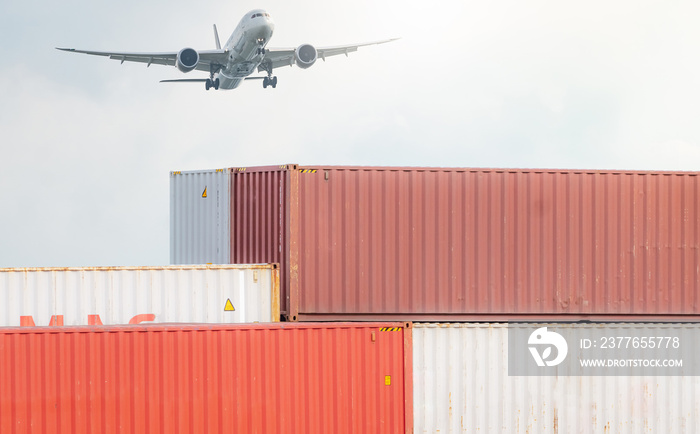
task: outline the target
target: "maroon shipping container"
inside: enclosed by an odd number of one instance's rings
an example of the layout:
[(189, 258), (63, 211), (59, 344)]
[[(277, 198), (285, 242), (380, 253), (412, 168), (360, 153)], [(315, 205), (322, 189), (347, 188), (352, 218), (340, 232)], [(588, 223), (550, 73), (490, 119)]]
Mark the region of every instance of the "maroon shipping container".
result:
[(301, 324), (279, 323), (251, 325), (184, 325), (0, 328), (0, 433), (113, 433), (118, 432), (171, 433), (412, 433), (412, 353), (410, 324), (397, 323), (380, 324)]
[(476, 320), (531, 319), (565, 315), (566, 319), (604, 318), (695, 319), (700, 312), (700, 191), (697, 173), (368, 167), (307, 167), (285, 166), (236, 168), (231, 171), (231, 263), (280, 262), (282, 267), (282, 310), (292, 320), (359, 319)]

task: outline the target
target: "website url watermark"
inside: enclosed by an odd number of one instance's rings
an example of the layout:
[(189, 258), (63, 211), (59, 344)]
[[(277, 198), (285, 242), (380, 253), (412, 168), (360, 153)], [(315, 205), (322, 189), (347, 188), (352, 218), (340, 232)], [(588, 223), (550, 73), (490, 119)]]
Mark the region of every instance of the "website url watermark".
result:
[(696, 351), (694, 343), (700, 341), (700, 323), (508, 323), (508, 347), (509, 375), (594, 376), (639, 376), (658, 375), (677, 376), (700, 375), (700, 352)]
[(655, 367), (663, 368), (672, 367), (683, 367), (683, 360), (663, 359), (585, 359), (580, 361), (580, 366), (584, 368), (627, 368), (644, 367), (648, 368)]

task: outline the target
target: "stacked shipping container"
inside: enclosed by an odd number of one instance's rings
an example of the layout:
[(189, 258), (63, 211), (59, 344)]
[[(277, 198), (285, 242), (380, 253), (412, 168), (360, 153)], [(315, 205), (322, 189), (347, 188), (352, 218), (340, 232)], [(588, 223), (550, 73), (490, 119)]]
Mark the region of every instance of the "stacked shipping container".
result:
[[(700, 189), (697, 173), (351, 167), (305, 167), (288, 165), (230, 169), (229, 260), (234, 263), (280, 262), (281, 270), (282, 311), (289, 320), (499, 320), (549, 318), (554, 315), (570, 319), (652, 319), (693, 320), (700, 311)], [(182, 256), (180, 247), (197, 230), (208, 231), (214, 220), (197, 228), (171, 225), (172, 263), (207, 261), (207, 255)], [(179, 171), (171, 173), (171, 204), (189, 200), (188, 196), (208, 188), (203, 184), (191, 189)], [(205, 198), (193, 203), (194, 208), (205, 205)], [(174, 220), (179, 222), (178, 210), (173, 207)]]
[[(362, 167), (282, 166), (230, 168), (229, 261), (281, 263), (282, 311), (290, 321), (398, 319), (419, 321), (596, 320), (651, 320), (696, 321), (700, 312), (700, 192), (696, 173)], [(413, 352), (414, 414), (415, 432), (586, 432), (599, 430), (618, 432), (696, 430), (700, 387), (692, 377), (512, 377), (507, 370), (507, 327), (501, 323), (415, 323)], [(171, 226), (171, 245), (181, 245), (183, 232)], [(172, 255), (173, 263), (205, 258)], [(185, 190), (173, 189), (171, 201), (178, 201)]]
[[(509, 376), (508, 356), (509, 346), (508, 332), (516, 324), (480, 323), (413, 324), (413, 363), (414, 433), (502, 432), (507, 433), (646, 433), (700, 432), (700, 377), (691, 375), (684, 376)], [(649, 324), (625, 324), (607, 325), (632, 330), (654, 330)], [(678, 331), (684, 328), (683, 324), (666, 324), (665, 328)], [(692, 346), (694, 342), (683, 342)]]
[(117, 432), (168, 433), (405, 433), (412, 432), (411, 357), (410, 328), (400, 324), (337, 324), (170, 325), (39, 328), (0, 328), (0, 432), (107, 433)]
[[(483, 432), (696, 431), (700, 386), (694, 377), (518, 377), (508, 375), (507, 326), (497, 323), (381, 323), (292, 323), (228, 325), (224, 322), (287, 321), (368, 320), (504, 321), (518, 319), (696, 321), (700, 312), (700, 195), (696, 173), (676, 173), (356, 167), (304, 167), (288, 165), (171, 173), (171, 262), (176, 263), (280, 263), (279, 267), (266, 265), (75, 269), (0, 269), (0, 293), (8, 298), (0, 312), (0, 325), (90, 325), (77, 327), (0, 328), (0, 430), (75, 432), (415, 432)], [(198, 324), (145, 324), (172, 321)]]
[(230, 211), (229, 172), (227, 168), (208, 171), (173, 172), (171, 176), (170, 189), (170, 231), (178, 234), (178, 243), (170, 243), (171, 264), (229, 264), (230, 239)]
[(220, 323), (279, 322), (279, 269), (277, 265), (209, 265), (203, 266), (128, 267), (40, 268), (0, 268), (0, 326), (83, 325), (102, 325), (175, 322)]

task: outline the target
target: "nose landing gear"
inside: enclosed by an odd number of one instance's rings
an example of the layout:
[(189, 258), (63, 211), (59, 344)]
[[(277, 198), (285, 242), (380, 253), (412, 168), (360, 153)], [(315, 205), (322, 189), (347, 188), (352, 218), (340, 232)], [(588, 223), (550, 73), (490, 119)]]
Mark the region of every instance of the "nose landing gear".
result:
[(260, 38), (256, 40), (259, 46), (257, 49), (257, 53), (258, 55), (262, 55), (266, 54), (266, 49), (264, 48), (265, 40), (266, 39)]

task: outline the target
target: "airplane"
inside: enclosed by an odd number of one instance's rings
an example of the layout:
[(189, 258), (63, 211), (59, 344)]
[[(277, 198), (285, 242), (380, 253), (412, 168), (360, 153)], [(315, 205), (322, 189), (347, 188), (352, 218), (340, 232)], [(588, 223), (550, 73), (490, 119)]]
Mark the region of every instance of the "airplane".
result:
[[(274, 23), (269, 13), (260, 8), (249, 12), (243, 17), (224, 46), (221, 46), (216, 25), (213, 26), (216, 46), (216, 50), (197, 51), (191, 48), (184, 48), (178, 52), (144, 53), (92, 51), (69, 48), (55, 48), (62, 51), (109, 57), (121, 61), (146, 63), (148, 68), (152, 64), (176, 66), (181, 72), (186, 73), (196, 70), (209, 72), (209, 78), (162, 80), (160, 82), (204, 82), (206, 90), (235, 89), (245, 80), (262, 80), (264, 88), (277, 86), (277, 77), (273, 75), (273, 70), (279, 67), (296, 65), (304, 70), (310, 67), (320, 58), (324, 60), (328, 57), (357, 51), (358, 47), (387, 43), (399, 38), (395, 38), (359, 44), (317, 48), (310, 44), (302, 44), (295, 48), (266, 48), (274, 32)], [(266, 72), (267, 76), (251, 76), (255, 71)]]

